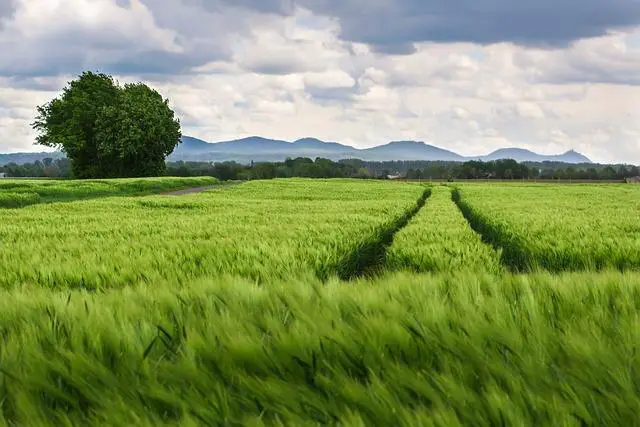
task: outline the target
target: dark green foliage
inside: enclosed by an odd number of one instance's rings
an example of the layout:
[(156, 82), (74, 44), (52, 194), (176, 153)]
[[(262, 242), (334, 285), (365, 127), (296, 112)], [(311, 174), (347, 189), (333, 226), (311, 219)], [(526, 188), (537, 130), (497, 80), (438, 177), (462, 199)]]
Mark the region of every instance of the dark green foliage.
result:
[(21, 164), (13, 163), (9, 163), (3, 166), (0, 166), (0, 173), (5, 173), (7, 177), (54, 178), (68, 178), (71, 174), (71, 168), (69, 158), (57, 158), (45, 157), (44, 159), (36, 161), (32, 163), (25, 163)]
[(108, 75), (85, 72), (64, 89), (62, 96), (38, 108), (38, 115), (32, 126), (38, 133), (37, 140), (38, 144), (62, 149), (71, 161), (73, 175), (77, 178), (138, 177), (161, 175), (165, 169), (165, 159), (180, 141), (180, 125), (173, 112), (159, 93), (143, 84), (129, 84), (121, 87)]
[(312, 159), (300, 157), (276, 163), (263, 162), (251, 164), (242, 164), (235, 162), (216, 162), (218, 163), (183, 161), (168, 163), (166, 174), (170, 176), (200, 176), (204, 175), (216, 177), (221, 180), (249, 180), (300, 177), (307, 178), (374, 178), (367, 171), (356, 168), (348, 164), (321, 158)]
[(370, 176), (381, 176), (391, 174), (398, 174), (409, 179), (436, 180), (461, 179), (497, 179), (506, 180), (517, 179), (564, 180), (608, 180), (621, 181), (625, 178), (640, 175), (640, 169), (635, 165), (572, 164), (546, 161), (542, 162), (517, 162), (509, 159), (485, 162), (481, 161), (456, 162), (448, 161), (392, 161), (378, 162), (349, 159), (338, 162), (354, 168), (366, 170)]
[(522, 179), (532, 176), (532, 172), (526, 166), (511, 159), (506, 159), (487, 162), (477, 161), (472, 161), (466, 162), (460, 165), (455, 169), (454, 174), (456, 178), (467, 179), (487, 178), (508, 179)]
[(104, 170), (108, 177), (133, 177), (162, 175), (166, 168), (165, 159), (174, 149), (178, 143), (181, 135), (179, 122), (174, 118), (174, 114), (160, 94), (143, 84), (127, 84), (120, 92), (118, 103), (105, 108), (96, 123), (97, 132), (96, 137), (99, 153), (109, 167)]
[[(398, 174), (409, 179), (429, 180), (466, 179), (477, 179), (582, 180), (614, 180), (621, 181), (625, 178), (640, 175), (639, 167), (627, 165), (569, 165), (565, 163), (525, 163), (515, 164), (511, 161), (489, 162), (473, 162), (415, 161), (367, 162), (359, 160), (343, 160), (336, 162), (321, 158), (295, 158), (284, 162), (244, 164), (233, 161), (215, 162), (182, 161), (168, 162), (165, 174), (169, 176), (212, 176), (222, 180), (243, 180), (294, 177), (329, 178), (335, 177), (352, 178), (385, 178), (390, 174)], [(0, 172), (4, 172), (13, 177), (69, 177), (68, 159), (57, 159), (53, 167), (44, 166), (44, 160), (31, 163), (12, 163), (0, 168)]]

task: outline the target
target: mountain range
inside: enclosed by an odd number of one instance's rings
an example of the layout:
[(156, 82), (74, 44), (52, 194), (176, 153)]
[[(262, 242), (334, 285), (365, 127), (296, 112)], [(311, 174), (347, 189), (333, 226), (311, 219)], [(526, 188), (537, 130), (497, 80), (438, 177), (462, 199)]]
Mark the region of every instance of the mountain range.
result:
[(503, 148), (484, 156), (466, 156), (419, 141), (394, 141), (376, 147), (361, 149), (333, 142), (327, 142), (314, 138), (303, 138), (293, 142), (263, 138), (255, 136), (236, 140), (211, 143), (192, 137), (185, 136), (168, 160), (179, 160), (222, 161), (233, 160), (241, 162), (258, 161), (282, 161), (289, 157), (328, 158), (332, 160), (355, 158), (367, 161), (413, 160), (442, 161), (455, 161), (513, 159), (519, 162), (542, 162), (547, 161), (571, 163), (591, 163), (590, 159), (573, 150), (557, 155), (544, 155), (520, 148)]
[[(334, 142), (327, 142), (314, 138), (303, 138), (293, 142), (265, 138), (256, 136), (235, 140), (211, 143), (189, 136), (183, 136), (181, 142), (167, 159), (171, 161), (235, 161), (243, 163), (266, 161), (282, 161), (289, 157), (327, 158), (335, 161), (343, 159), (359, 159), (367, 161), (414, 160), (437, 161), (453, 161), (462, 162), (472, 160), (488, 161), (502, 159), (513, 159), (519, 162), (542, 162), (546, 161), (570, 163), (592, 163), (590, 159), (573, 150), (557, 155), (544, 155), (520, 148), (502, 148), (484, 156), (466, 156), (419, 141), (394, 141), (376, 147), (361, 149)], [(56, 158), (65, 157), (61, 152), (51, 153), (22, 153), (0, 154), (0, 166), (11, 162), (20, 163), (33, 162), (47, 157)]]
[(33, 163), (36, 161), (41, 161), (46, 158), (56, 159), (65, 157), (64, 153), (58, 152), (28, 152), (24, 153), (12, 153), (4, 154), (0, 153), (0, 167), (9, 163), (23, 164), (28, 163)]

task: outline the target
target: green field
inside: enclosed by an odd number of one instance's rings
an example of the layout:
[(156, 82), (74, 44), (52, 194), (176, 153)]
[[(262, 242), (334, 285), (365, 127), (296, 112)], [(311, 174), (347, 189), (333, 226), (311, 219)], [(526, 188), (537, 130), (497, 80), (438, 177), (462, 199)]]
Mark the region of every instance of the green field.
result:
[(546, 185), (521, 185), (515, 186), (469, 185), (458, 191), (460, 206), (476, 229), (487, 237), (488, 241), (503, 248), (503, 262), (514, 269), (527, 271), (541, 269), (559, 272), (573, 270), (628, 269), (637, 271), (640, 267), (640, 192), (637, 187), (621, 185), (574, 185), (562, 187)]
[(215, 178), (207, 177), (199, 177), (195, 178), (156, 178), (134, 179), (88, 180), (19, 180), (4, 179), (0, 180), (0, 208), (19, 208), (33, 204), (80, 200), (111, 196), (136, 196), (201, 186), (211, 186), (219, 183)]
[[(54, 426), (339, 425), (475, 426), (506, 425), (636, 425), (640, 406), (640, 275), (638, 271), (640, 187), (619, 185), (581, 186), (503, 184), (463, 184), (458, 187), (379, 181), (294, 179), (252, 182), (180, 196), (146, 195), (175, 180), (100, 181), (121, 191), (91, 191), (83, 182), (30, 182), (23, 193), (46, 194), (47, 188), (68, 187), (37, 205), (0, 210), (0, 425)], [(19, 194), (21, 181), (1, 181), (0, 194)]]
[(465, 270), (476, 272), (487, 271), (497, 273), (501, 271), (499, 252), (484, 244), (479, 236), (469, 226), (463, 215), (452, 201), (452, 189), (445, 186), (436, 186), (431, 189), (428, 203), (412, 221), (395, 236), (394, 243), (388, 252), (387, 263), (389, 268), (419, 272), (443, 272)]

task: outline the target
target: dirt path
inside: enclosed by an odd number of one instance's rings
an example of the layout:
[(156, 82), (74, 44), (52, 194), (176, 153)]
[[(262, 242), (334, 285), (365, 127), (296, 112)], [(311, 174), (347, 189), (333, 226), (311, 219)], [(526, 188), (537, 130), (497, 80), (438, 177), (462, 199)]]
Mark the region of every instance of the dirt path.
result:
[(195, 193), (197, 193), (213, 189), (223, 188), (238, 185), (241, 183), (232, 183), (230, 184), (214, 185), (210, 186), (198, 187), (189, 188), (180, 190), (161, 193), (158, 195), (169, 196), (180, 196)]

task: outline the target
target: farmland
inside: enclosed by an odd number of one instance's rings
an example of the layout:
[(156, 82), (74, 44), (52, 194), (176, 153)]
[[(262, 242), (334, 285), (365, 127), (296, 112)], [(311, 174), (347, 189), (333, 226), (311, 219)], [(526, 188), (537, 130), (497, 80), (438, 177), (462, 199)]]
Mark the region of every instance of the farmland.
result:
[(17, 208), (40, 203), (69, 201), (110, 196), (124, 196), (143, 195), (198, 186), (209, 186), (218, 183), (216, 179), (208, 177), (200, 177), (196, 178), (179, 178), (127, 179), (67, 181), (41, 180), (0, 180), (0, 208)]
[(505, 264), (516, 270), (527, 271), (540, 269), (559, 272), (563, 271), (596, 270), (611, 268), (638, 270), (640, 265), (640, 191), (632, 187), (617, 185), (579, 185), (563, 187), (561, 192), (557, 187), (545, 185), (499, 186), (468, 185), (457, 192), (460, 206), (476, 229), (482, 233), (490, 242), (503, 248), (503, 259)]
[(258, 280), (305, 275), (350, 277), (358, 273), (361, 263), (376, 255), (377, 243), (382, 234), (414, 206), (426, 190), (422, 187), (364, 182), (358, 184), (292, 181), (288, 182), (250, 182), (236, 188), (222, 189), (180, 197), (110, 198), (28, 207), (18, 211), (0, 210), (0, 287), (5, 288), (26, 284), (64, 290), (71, 288), (102, 289), (169, 280), (183, 285), (198, 276), (237, 275)]
[[(11, 425), (349, 425), (635, 425), (640, 405), (640, 358), (636, 352), (640, 336), (640, 275), (632, 251), (638, 246), (637, 224), (640, 190), (623, 186), (572, 186), (463, 184), (458, 187), (375, 181), (289, 179), (252, 182), (181, 196), (102, 194), (71, 202), (68, 195), (36, 205), (0, 210), (0, 424)], [(39, 191), (34, 181), (29, 192)]]
[(452, 189), (444, 186), (435, 186), (431, 191), (427, 204), (413, 220), (396, 235), (387, 257), (389, 268), (422, 272), (444, 272), (454, 270), (467, 269), (473, 271), (482, 271), (499, 272), (501, 268), (499, 260), (499, 253), (483, 243), (480, 238), (468, 225), (464, 217), (452, 201)]

